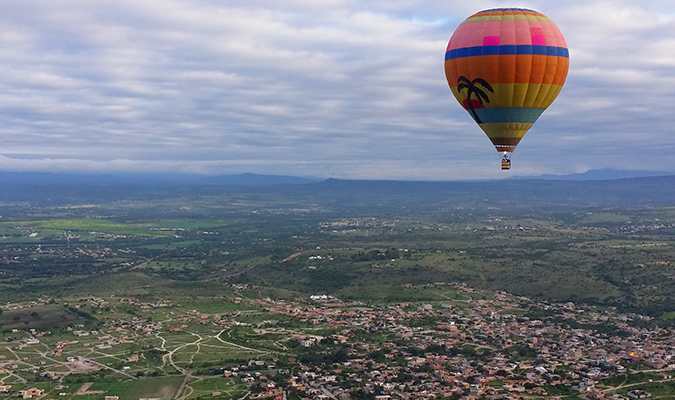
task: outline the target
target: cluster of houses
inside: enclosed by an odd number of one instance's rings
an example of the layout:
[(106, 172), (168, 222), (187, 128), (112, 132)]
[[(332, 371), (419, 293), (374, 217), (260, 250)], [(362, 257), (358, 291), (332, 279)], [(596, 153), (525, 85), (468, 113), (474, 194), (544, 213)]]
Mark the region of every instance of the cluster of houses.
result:
[(49, 304), (53, 302), (53, 299), (49, 298), (41, 298), (37, 300), (18, 303), (6, 302), (1, 306), (4, 311), (13, 311), (25, 309), (29, 309), (41, 305)]
[[(265, 370), (247, 374), (233, 368), (225, 371), (224, 376), (238, 376), (243, 382), (257, 389), (251, 393), (251, 398), (285, 399), (289, 391), (303, 399), (326, 400), (348, 400), (374, 396), (378, 400), (420, 400), (455, 396), (467, 400), (482, 398), (499, 399), (522, 399), (534, 396), (576, 395), (596, 399), (648, 398), (652, 395), (639, 384), (621, 388), (607, 384), (609, 378), (630, 374), (639, 369), (648, 371), (661, 382), (672, 381), (670, 371), (675, 369), (675, 333), (672, 328), (651, 326), (649, 317), (569, 303), (536, 302), (502, 292), (479, 293), (463, 284), (453, 284), (453, 289), (464, 294), (446, 302), (422, 303), (405, 302), (376, 306), (344, 301), (329, 295), (313, 295), (303, 302), (264, 299), (258, 302), (269, 313), (282, 315), (306, 322), (308, 328), (277, 329), (287, 340), (297, 342), (299, 355), (310, 353), (317, 356), (309, 361), (293, 360), (295, 367), (278, 379), (278, 370), (270, 374), (264, 360), (252, 360), (247, 367)], [(125, 320), (108, 321), (104, 330), (92, 331), (81, 325), (69, 329), (76, 338), (56, 342), (54, 356), (59, 357), (65, 347), (87, 337), (88, 345), (109, 347), (166, 331), (189, 329), (190, 324), (236, 325), (239, 311), (228, 314), (208, 314), (194, 310), (174, 317), (168, 327), (149, 318), (133, 316)], [(168, 300), (149, 303), (131, 298), (120, 302), (145, 309), (173, 306)], [(22, 346), (38, 343), (37, 332), (33, 332)], [(107, 306), (105, 299), (87, 298), (92, 305)], [(126, 362), (137, 362), (139, 355), (131, 355)], [(270, 330), (253, 330), (263, 335)]]
[[(466, 400), (483, 396), (493, 399), (516, 399), (531, 396), (546, 396), (549, 389), (599, 399), (621, 398), (651, 395), (646, 391), (633, 387), (622, 392), (603, 383), (605, 379), (637, 369), (638, 365), (658, 372), (660, 381), (673, 378), (666, 371), (675, 369), (675, 336), (670, 328), (643, 328), (650, 318), (636, 314), (621, 314), (614, 309), (602, 310), (569, 303), (539, 303), (497, 291), (488, 298), (443, 304), (424, 304), (402, 303), (382, 307), (348, 306), (336, 299), (320, 302), (313, 298), (306, 303), (266, 300), (264, 304), (270, 312), (296, 317), (312, 324), (333, 328), (335, 334), (319, 342), (308, 337), (295, 336), (302, 346), (317, 346), (316, 351), (328, 353), (338, 347), (347, 348), (348, 359), (331, 364), (304, 365), (305, 372), (292, 376), (287, 385), (308, 398), (327, 396), (333, 399), (347, 400), (357, 392), (404, 399), (426, 399), (462, 395)], [(475, 292), (464, 285), (455, 285), (456, 290)], [(376, 335), (380, 341), (368, 340)]]
[(44, 394), (44, 390), (35, 388), (23, 389), (19, 390), (15, 392), (11, 392), (12, 385), (0, 385), (0, 394), (7, 394), (12, 393), (16, 397), (20, 397), (24, 399), (31, 399), (35, 397), (39, 397)]

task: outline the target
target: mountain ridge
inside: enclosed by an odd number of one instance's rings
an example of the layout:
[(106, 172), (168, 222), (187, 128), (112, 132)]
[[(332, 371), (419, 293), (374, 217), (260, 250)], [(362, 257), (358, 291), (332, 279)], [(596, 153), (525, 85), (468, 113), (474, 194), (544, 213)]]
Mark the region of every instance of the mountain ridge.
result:
[(177, 174), (165, 173), (72, 173), (50, 172), (6, 172), (0, 171), (0, 184), (8, 185), (27, 186), (39, 185), (44, 186), (73, 185), (92, 185), (96, 186), (117, 185), (145, 185), (149, 184), (186, 185), (214, 185), (237, 186), (247, 186), (289, 184), (302, 184), (318, 182), (323, 178), (282, 175), (275, 175), (248, 173), (227, 175)]
[(503, 179), (443, 180), (370, 179), (321, 178), (323, 177), (263, 174), (252, 173), (209, 175), (182, 173), (86, 173), (64, 172), (22, 172), (0, 171), (0, 184), (7, 185), (27, 186), (90, 185), (98, 186), (115, 185), (145, 185), (149, 184), (186, 185), (245, 186), (267, 186), (285, 184), (309, 184), (330, 181), (406, 182), (432, 182), (445, 183), (496, 182), (530, 180), (587, 181), (595, 181), (640, 178), (675, 175), (675, 172), (671, 173), (658, 171), (598, 169), (579, 173), (560, 175), (547, 174), (534, 176), (514, 176)]
[(613, 179), (609, 180), (541, 179), (537, 178), (472, 181), (420, 181), (319, 179), (281, 176), (260, 176), (253, 174), (210, 177), (199, 176), (161, 177), (136, 176), (132, 178), (115, 175), (90, 175), (86, 176), (47, 174), (0, 174), (0, 202), (25, 202), (38, 205), (92, 204), (128, 200), (151, 201), (174, 198), (194, 198), (210, 196), (232, 199), (242, 199), (317, 207), (327, 210), (340, 210), (350, 213), (373, 214), (404, 212), (449, 212), (454, 209), (493, 210), (535, 210), (555, 208), (566, 209), (604, 207), (675, 207), (675, 175)]
[(638, 170), (626, 170), (604, 169), (594, 169), (581, 173), (577, 173), (561, 175), (546, 174), (537, 176), (513, 177), (508, 179), (532, 179), (555, 180), (604, 180), (625, 179), (645, 177), (664, 176), (675, 175), (675, 173), (658, 171)]

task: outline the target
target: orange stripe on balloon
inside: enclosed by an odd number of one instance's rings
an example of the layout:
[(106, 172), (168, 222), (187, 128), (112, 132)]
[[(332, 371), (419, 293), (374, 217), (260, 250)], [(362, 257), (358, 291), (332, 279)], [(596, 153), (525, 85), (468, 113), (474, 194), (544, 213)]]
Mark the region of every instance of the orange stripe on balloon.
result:
[(445, 64), (446, 77), (451, 87), (457, 87), (459, 75), (469, 79), (482, 78), (491, 84), (504, 83), (528, 83), (562, 85), (565, 81), (569, 65), (569, 58), (561, 57), (528, 54), (526, 55), (502, 55), (469, 57), (447, 60)]

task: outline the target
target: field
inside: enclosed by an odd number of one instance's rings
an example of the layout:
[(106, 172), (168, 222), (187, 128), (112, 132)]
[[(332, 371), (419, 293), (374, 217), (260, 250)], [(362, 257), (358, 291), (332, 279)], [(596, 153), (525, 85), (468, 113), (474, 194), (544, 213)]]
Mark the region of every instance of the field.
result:
[[(332, 371), (344, 386), (352, 378), (369, 379), (374, 365), (412, 369), (422, 375), (441, 365), (413, 365), (428, 353), (458, 365), (463, 356), (470, 371), (479, 360), (508, 359), (510, 364), (546, 361), (556, 342), (534, 350), (535, 344), (552, 339), (558, 331), (589, 335), (588, 343), (602, 342), (606, 336), (617, 335), (612, 343), (632, 343), (624, 338), (645, 329), (653, 342), (666, 338), (675, 323), (675, 213), (671, 208), (586, 209), (502, 208), (480, 202), (449, 208), (440, 206), (413, 212), (413, 197), (398, 199), (409, 208), (388, 208), (395, 200), (384, 196), (381, 207), (362, 199), (364, 207), (344, 211), (338, 195), (323, 207), (312, 203), (316, 198), (300, 199), (252, 192), (244, 196), (186, 197), (149, 202), (141, 200), (73, 207), (18, 206), (0, 210), (0, 340), (0, 382), (19, 390), (33, 386), (47, 390), (46, 399), (67, 391), (71, 400), (100, 400), (99, 390), (128, 400), (142, 397), (186, 400), (213, 397), (230, 399), (267, 391), (270, 380), (284, 387), (290, 399), (305, 397), (286, 383), (303, 371)], [(623, 394), (624, 384), (645, 387), (663, 398), (672, 392), (671, 380), (652, 372), (629, 355), (637, 349), (625, 348), (612, 360), (627, 370), (604, 382), (607, 390)], [(527, 325), (529, 321), (545, 321), (547, 333), (496, 335), (504, 326)], [(582, 366), (572, 350), (559, 356), (560, 375), (572, 382), (566, 373)], [(572, 397), (571, 390), (539, 381), (539, 386)], [(517, 380), (528, 372), (504, 370), (499, 372)], [(491, 380), (488, 388), (503, 388), (507, 379)], [(398, 380), (412, 385), (408, 372)], [(311, 295), (325, 295), (325, 300), (314, 301)], [(354, 399), (373, 394), (353, 392)], [(87, 390), (78, 390), (89, 382), (96, 382)]]
[[(238, 384), (233, 380), (220, 377), (209, 378), (191, 384), (191, 388), (193, 389), (188, 398), (211, 397), (209, 398), (217, 397), (225, 398), (229, 399), (236, 398), (243, 395), (247, 389), (245, 385)], [(213, 392), (220, 392), (220, 396), (214, 396)]]
[(184, 377), (166, 377), (164, 378), (158, 378), (146, 379), (136, 382), (126, 389), (120, 398), (122, 400), (134, 400), (140, 398), (155, 398), (172, 399), (176, 394), (180, 386), (184, 382)]
[[(286, 291), (290, 297), (300, 293), (331, 293), (371, 301), (390, 298), (441, 300), (434, 294), (395, 290), (402, 285), (420, 285), (443, 281), (462, 281), (477, 287), (549, 299), (581, 301), (646, 310), (655, 316), (675, 311), (675, 306), (666, 299), (675, 293), (675, 246), (673, 241), (675, 216), (669, 208), (636, 211), (540, 214), (539, 218), (482, 214), (325, 220), (313, 215), (261, 219), (239, 215), (239, 219), (183, 219), (147, 218), (142, 222), (105, 220), (99, 218), (7, 221), (0, 223), (6, 240), (22, 241), (27, 247), (7, 247), (4, 262), (0, 262), (0, 288), (8, 299), (30, 290), (48, 294), (95, 294), (94, 290), (128, 296), (179, 295), (191, 285), (209, 296), (217, 296), (222, 282), (254, 284), (262, 291)], [(47, 236), (29, 236), (38, 231), (51, 233)], [(196, 309), (205, 309), (206, 305), (195, 304)], [(221, 294), (231, 301), (229, 291)]]
[(29, 308), (24, 308), (16, 310), (9, 309), (0, 314), (0, 329), (5, 330), (17, 329), (34, 328), (38, 329), (48, 327), (63, 327), (75, 324), (79, 322), (84, 322), (83, 318), (69, 311), (63, 305), (36, 305)]

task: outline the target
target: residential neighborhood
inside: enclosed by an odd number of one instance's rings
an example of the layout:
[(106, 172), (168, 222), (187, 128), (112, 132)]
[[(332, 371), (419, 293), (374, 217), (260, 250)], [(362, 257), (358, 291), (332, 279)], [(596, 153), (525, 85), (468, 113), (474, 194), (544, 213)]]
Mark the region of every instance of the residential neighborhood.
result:
[[(648, 398), (653, 396), (646, 385), (675, 384), (672, 377), (675, 366), (675, 339), (672, 328), (657, 327), (650, 317), (634, 313), (622, 313), (611, 307), (600, 308), (572, 303), (539, 302), (502, 292), (479, 291), (458, 283), (427, 284), (419, 290), (454, 292), (447, 302), (405, 302), (370, 304), (340, 299), (332, 295), (314, 294), (299, 302), (266, 297), (258, 300), (237, 297), (225, 302), (243, 309), (222, 314), (185, 309), (167, 299), (155, 299), (86, 297), (65, 305), (71, 313), (122, 308), (132, 313), (125, 318), (106, 319), (95, 326), (85, 321), (64, 327), (61, 340), (51, 341), (52, 332), (38, 329), (14, 329), (0, 349), (0, 392), (28, 398), (45, 396), (24, 377), (27, 372), (58, 383), (68, 382), (74, 376), (105, 372), (120, 380), (138, 379), (152, 372), (148, 360), (154, 356), (159, 366), (185, 376), (192, 376), (196, 357), (209, 351), (224, 357), (235, 349), (249, 355), (247, 361), (212, 363), (211, 372), (244, 385), (250, 398), (335, 400), (366, 399), (382, 400), (475, 399), (579, 398), (594, 399)], [(29, 302), (4, 304), (5, 310), (27, 310), (56, 303), (52, 298)], [(37, 365), (33, 359), (18, 354), (40, 347), (49, 349)], [(179, 353), (191, 345), (197, 348), (188, 362)], [(199, 346), (215, 339), (221, 347), (210, 350)], [(182, 344), (171, 345), (173, 335), (181, 335)], [(107, 362), (106, 354), (116, 354), (114, 363)], [(155, 318), (160, 311), (167, 317), (160, 321)], [(260, 317), (251, 323), (251, 312)], [(21, 389), (12, 390), (22, 380)], [(252, 290), (247, 285), (237, 290)]]

